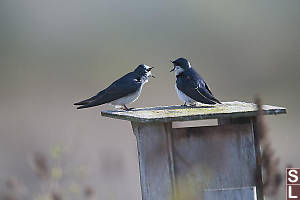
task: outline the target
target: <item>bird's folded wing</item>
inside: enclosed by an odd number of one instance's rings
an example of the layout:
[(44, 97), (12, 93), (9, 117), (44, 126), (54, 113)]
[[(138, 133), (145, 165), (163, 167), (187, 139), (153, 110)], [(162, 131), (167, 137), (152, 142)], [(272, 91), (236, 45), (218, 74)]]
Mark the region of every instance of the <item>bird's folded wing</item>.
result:
[(81, 102), (85, 102), (87, 103), (82, 106), (78, 107), (78, 109), (91, 107), (103, 104), (108, 103), (117, 99), (119, 99), (137, 91), (141, 86), (141, 82), (133, 78), (128, 78), (122, 77), (122, 78), (118, 80), (113, 83), (107, 88), (104, 90), (100, 92), (95, 96)]
[(206, 84), (204, 80), (202, 80), (201, 83), (198, 83), (202, 86), (199, 88), (204, 88), (206, 92), (203, 93), (206, 94), (206, 97), (213, 100), (214, 101), (221, 104), (221, 102), (213, 96), (213, 95), (207, 84)]
[(181, 77), (177, 79), (177, 88), (183, 92), (185, 94), (191, 98), (199, 102), (208, 104), (212, 104), (219, 103), (219, 101), (211, 94), (210, 90), (206, 88), (206, 85), (204, 81), (200, 82), (197, 80), (196, 80), (191, 76), (181, 76)]

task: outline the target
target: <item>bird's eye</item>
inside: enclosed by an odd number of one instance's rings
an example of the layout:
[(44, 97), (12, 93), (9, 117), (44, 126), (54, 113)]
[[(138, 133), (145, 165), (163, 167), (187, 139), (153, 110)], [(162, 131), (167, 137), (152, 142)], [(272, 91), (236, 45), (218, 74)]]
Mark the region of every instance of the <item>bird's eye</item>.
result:
[(147, 72), (151, 71), (151, 68), (147, 68), (146, 71), (149, 71)]

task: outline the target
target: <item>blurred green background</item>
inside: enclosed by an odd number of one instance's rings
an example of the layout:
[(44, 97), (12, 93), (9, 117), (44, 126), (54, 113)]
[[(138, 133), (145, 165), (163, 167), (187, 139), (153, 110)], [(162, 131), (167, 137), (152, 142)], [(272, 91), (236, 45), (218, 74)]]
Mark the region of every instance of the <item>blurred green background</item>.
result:
[[(300, 134), (299, 108), (300, 86), (300, 1), (265, 0), (243, 1), (237, 0), (215, 1), (208, 0), (166, 1), (130, 1), (112, 0), (108, 1), (82, 0), (31, 0), (21, 1), (1, 0), (0, 5), (0, 188), (5, 188), (5, 181), (12, 176), (24, 185), (26, 196), (36, 196), (45, 191), (30, 167), (31, 156), (36, 152), (42, 152), (47, 155), (59, 146), (62, 156), (56, 161), (51, 161), (49, 165), (61, 167), (62, 174), (58, 181), (60, 190), (70, 190), (73, 195), (85, 185), (91, 185), (95, 191), (97, 199), (140, 199), (139, 174), (135, 138), (131, 130), (130, 123), (101, 117), (100, 109), (112, 109), (108, 106), (77, 111), (72, 105), (75, 101), (81, 100), (94, 94), (141, 63), (157, 67), (152, 71), (157, 78), (151, 80), (145, 85), (141, 96), (138, 101), (131, 105), (135, 107), (180, 104), (174, 88), (175, 75), (170, 73), (171, 65), (169, 59), (180, 57), (188, 57), (193, 67), (203, 75), (216, 97), (223, 101), (231, 101), (236, 100), (252, 102), (255, 94), (260, 94), (264, 103), (287, 107), (289, 115), (284, 115), (267, 117), (269, 131), (275, 153), (281, 160), (280, 168), (283, 173), (287, 163), (300, 168), (299, 148)], [(278, 198), (284, 199), (284, 186)], [(83, 171), (83, 177), (76, 177)]]

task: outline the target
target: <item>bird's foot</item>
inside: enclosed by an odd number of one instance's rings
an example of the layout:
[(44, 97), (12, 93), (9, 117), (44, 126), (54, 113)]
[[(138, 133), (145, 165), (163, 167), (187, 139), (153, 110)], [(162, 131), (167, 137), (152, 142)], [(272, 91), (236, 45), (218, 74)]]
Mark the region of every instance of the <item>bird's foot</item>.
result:
[(182, 105), (180, 106), (187, 107), (197, 107), (197, 103), (188, 103), (186, 102)]
[(128, 111), (135, 109), (133, 108), (128, 108), (125, 104), (123, 107), (123, 110)]
[(186, 102), (182, 105), (180, 106), (187, 107), (188, 106)]

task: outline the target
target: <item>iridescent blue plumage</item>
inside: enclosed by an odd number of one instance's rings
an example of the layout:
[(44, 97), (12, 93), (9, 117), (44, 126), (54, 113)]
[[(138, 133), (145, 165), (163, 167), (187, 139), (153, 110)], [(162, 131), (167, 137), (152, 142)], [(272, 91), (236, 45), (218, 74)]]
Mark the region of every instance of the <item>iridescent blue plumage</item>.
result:
[(139, 97), (143, 84), (148, 81), (148, 78), (152, 76), (151, 71), (152, 67), (145, 65), (139, 65), (134, 71), (127, 74), (122, 77), (114, 82), (108, 87), (89, 99), (84, 100), (74, 104), (75, 105), (82, 105), (76, 108), (81, 109), (101, 105), (107, 103), (111, 103), (117, 105), (123, 106), (127, 109), (126, 105), (134, 101)]
[(187, 59), (183, 58), (179, 58), (174, 61), (171, 62), (174, 64), (174, 68), (170, 71), (175, 71), (176, 75), (176, 90), (177, 88), (179, 98), (186, 104), (187, 103), (194, 103), (190, 101), (193, 101), (208, 104), (212, 104), (221, 103), (220, 101), (215, 98), (207, 85), (204, 80), (191, 66)]

